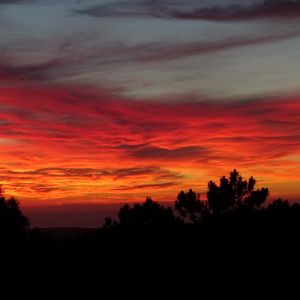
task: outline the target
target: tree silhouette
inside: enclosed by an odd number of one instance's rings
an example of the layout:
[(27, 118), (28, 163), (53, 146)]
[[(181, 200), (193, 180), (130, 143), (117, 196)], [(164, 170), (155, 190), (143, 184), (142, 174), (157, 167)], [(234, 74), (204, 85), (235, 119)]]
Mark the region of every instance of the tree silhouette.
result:
[[(174, 215), (172, 208), (163, 206), (154, 201), (148, 196), (143, 204), (136, 204), (132, 207), (126, 204), (120, 210), (118, 214), (119, 220), (118, 224), (122, 226), (128, 227), (151, 226), (159, 226), (172, 225), (177, 221)], [(112, 226), (111, 220), (106, 220), (106, 226)]]
[(200, 200), (200, 194), (195, 193), (191, 188), (186, 194), (183, 190), (178, 194), (177, 199), (175, 202), (175, 208), (180, 214), (184, 219), (187, 219), (193, 223), (201, 221), (203, 217), (205, 211), (207, 211), (207, 202), (203, 201)]
[(258, 189), (254, 189), (256, 181), (253, 177), (250, 177), (248, 181), (243, 179), (240, 175), (238, 171), (234, 169), (231, 173), (230, 171), (228, 178), (224, 176), (220, 178), (220, 184), (219, 186), (211, 180), (208, 184), (207, 201), (200, 201), (200, 194), (196, 194), (191, 188), (186, 194), (183, 190), (179, 193), (175, 202), (175, 208), (185, 220), (194, 223), (204, 221), (211, 215), (217, 216), (242, 209), (249, 209), (259, 208), (267, 199), (269, 192), (267, 188)]
[(245, 207), (250, 208), (257, 208), (261, 206), (265, 201), (269, 193), (268, 189), (264, 188), (256, 190), (253, 189), (257, 181), (251, 176), (248, 181), (243, 179), (240, 175), (238, 171), (234, 169), (229, 175), (229, 179), (224, 176), (220, 178), (220, 184), (219, 186), (212, 181), (208, 182), (208, 188), (207, 197), (209, 208), (212, 213), (216, 215), (223, 214), (230, 211)]
[(268, 210), (271, 211), (277, 211), (275, 210), (281, 211), (286, 210), (290, 208), (290, 206), (289, 202), (280, 198), (274, 201), (268, 206)]
[(25, 228), (29, 226), (29, 221), (27, 217), (23, 215), (21, 211), (19, 206), (19, 202), (13, 197), (6, 200), (4, 196), (2, 187), (0, 185), (0, 238), (12, 238), (19, 237), (23, 232)]

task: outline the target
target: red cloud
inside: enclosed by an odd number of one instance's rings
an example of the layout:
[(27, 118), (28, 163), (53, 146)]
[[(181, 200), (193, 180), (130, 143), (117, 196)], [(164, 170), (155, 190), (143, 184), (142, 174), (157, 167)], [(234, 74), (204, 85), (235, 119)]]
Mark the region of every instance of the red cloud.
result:
[[(204, 193), (208, 179), (221, 175), (233, 168), (239, 168), (245, 176), (254, 175), (263, 183), (269, 185), (276, 195), (295, 197), (299, 194), (300, 166), (300, 103), (298, 99), (265, 100), (244, 102), (219, 103), (215, 102), (183, 103), (148, 101), (134, 101), (113, 97), (110, 93), (82, 88), (44, 88), (30, 89), (1, 89), (0, 104), (0, 153), (2, 160), (0, 166), (0, 179), (7, 191), (34, 203), (39, 200), (49, 204), (50, 199), (56, 203), (69, 201), (73, 202), (85, 199), (90, 202), (136, 200), (144, 199), (145, 193), (167, 200), (174, 198), (180, 189), (192, 187)], [(288, 181), (285, 188), (281, 183)]]

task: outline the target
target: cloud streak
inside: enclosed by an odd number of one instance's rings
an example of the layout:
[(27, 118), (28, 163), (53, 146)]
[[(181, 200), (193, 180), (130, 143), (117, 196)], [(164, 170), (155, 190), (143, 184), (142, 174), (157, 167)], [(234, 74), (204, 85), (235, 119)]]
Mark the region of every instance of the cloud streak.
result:
[(160, 1), (159, 3), (156, 1), (122, 1), (104, 5), (98, 5), (86, 8), (78, 9), (74, 10), (76, 13), (100, 18), (107, 17), (125, 17), (148, 16), (160, 18), (174, 18), (184, 20), (199, 20), (222, 21), (239, 21), (263, 18), (264, 19), (280, 19), (296, 18), (300, 17), (300, 1), (284, 0), (267, 0), (263, 1), (254, 1), (247, 5), (231, 4), (208, 6), (203, 6), (197, 2), (193, 2), (189, 9), (179, 5), (177, 1)]
[(11, 4), (20, 4), (33, 3), (39, 1), (37, 0), (0, 0), (0, 5)]
[[(3, 33), (0, 63), (0, 86), (5, 87), (60, 85), (85, 85), (109, 88), (116, 94), (141, 99), (179, 93), (188, 94), (188, 90), (193, 93), (216, 99), (225, 97), (246, 96), (297, 89), (296, 79), (298, 74), (296, 51), (299, 41), (299, 30), (296, 24), (287, 19), (280, 25), (274, 22), (267, 26), (260, 22), (247, 22), (247, 24), (219, 24), (208, 22), (177, 22), (177, 18), (156, 20), (143, 17), (132, 20), (108, 17), (104, 19), (81, 18), (81, 12), (69, 14), (71, 8), (80, 6), (81, 2), (71, 1), (66, 4), (52, 4), (45, 1), (45, 5), (33, 5), (32, 9), (42, 16), (37, 20), (29, 18), (31, 7), (24, 8), (25, 19), (13, 19), (15, 6), (3, 11), (3, 15), (10, 21)], [(118, 10), (138, 12), (143, 9), (147, 12), (151, 7), (163, 12), (165, 8), (171, 11), (194, 11), (200, 5), (198, 1), (190, 1), (184, 6), (178, 1), (131, 1), (128, 7), (128, 1), (119, 2), (111, 1), (105, 4), (104, 16), (108, 11)], [(56, 22), (51, 26), (38, 26), (43, 15), (49, 21), (49, 17), (46, 13), (48, 8)], [(211, 5), (207, 8), (203, 2), (198, 9), (215, 9)], [(238, 5), (239, 9), (250, 9), (254, 4), (246, 6)], [(23, 35), (21, 29), (25, 23), (27, 31)], [(60, 30), (60, 25), (65, 23), (65, 31)], [(143, 28), (135, 25), (145, 23)], [(162, 31), (157, 29), (161, 22)], [(83, 29), (78, 26), (82, 21)], [(232, 6), (223, 6), (228, 10)], [(264, 59), (264, 53), (270, 54)], [(247, 82), (253, 82), (251, 87)], [(180, 35), (175, 34), (179, 29)]]
[(257, 19), (279, 19), (300, 18), (300, 1), (267, 0), (260, 3), (256, 3), (252, 5), (245, 6), (245, 5), (216, 6), (209, 8), (203, 8), (195, 9), (189, 12), (174, 10), (167, 11), (165, 15), (172, 17), (185, 20), (201, 20), (224, 21), (239, 21)]
[[(172, 45), (168, 46), (170, 47), (157, 46), (152, 49), (153, 45), (148, 45), (143, 47), (145, 51), (139, 55), (138, 51), (133, 51), (136, 49), (131, 49), (131, 53), (137, 54), (136, 57), (142, 61), (166, 61), (176, 59), (180, 59), (195, 55), (210, 54), (227, 50), (243, 47), (259, 45), (276, 42), (292, 38), (299, 37), (300, 32), (296, 31), (291, 32), (281, 33), (277, 33), (267, 36), (245, 37), (235, 37), (221, 41), (215, 42), (193, 42), (184, 44)], [(136, 50), (140, 50), (140, 48)]]
[[(300, 103), (297, 97), (274, 100), (268, 99), (244, 102), (209, 102), (187, 103), (135, 101), (116, 98), (103, 91), (89, 90), (85, 88), (45, 88), (35, 89), (1, 89), (0, 105), (0, 153), (3, 163), (0, 170), (0, 180), (5, 186), (8, 192), (25, 198), (28, 202), (38, 199), (42, 201), (75, 201), (85, 199), (89, 201), (117, 201), (129, 199), (138, 199), (145, 196), (145, 192), (169, 201), (180, 188), (194, 187), (206, 191), (206, 179), (235, 167), (250, 175), (255, 174), (260, 180), (268, 178), (270, 187), (276, 190), (276, 182), (284, 180), (296, 181), (300, 179), (299, 167), (300, 131)], [(295, 196), (298, 187), (293, 187), (290, 192)], [(158, 187), (163, 191), (159, 194)]]
[[(97, 72), (101, 75), (101, 66), (108, 68), (112, 68), (121, 67), (129, 61), (136, 66), (144, 66), (146, 70), (151, 64), (164, 63), (166, 64), (171, 61), (180, 60), (203, 55), (212, 55), (224, 51), (233, 49), (274, 43), (294, 38), (299, 37), (300, 32), (295, 29), (284, 32), (274, 32), (269, 35), (265, 34), (249, 36), (233, 36), (215, 41), (204, 40), (200, 41), (182, 42), (156, 42), (141, 44), (133, 46), (117, 43), (107, 46), (102, 46), (96, 47), (88, 52), (70, 56), (63, 52), (56, 58), (37, 63), (32, 62), (27, 64), (11, 63), (5, 57), (0, 60), (0, 86), (4, 87), (11, 86), (17, 86), (29, 84), (35, 84), (39, 85), (64, 83), (68, 84), (68, 81), (82, 81), (86, 84), (85, 77), (89, 78), (90, 71)], [(94, 67), (91, 69), (91, 63)], [(70, 43), (69, 47), (73, 47)], [(122, 89), (126, 89), (125, 85)]]
[(32, 81), (44, 81), (50, 78), (50, 72), (54, 69), (62, 65), (64, 61), (61, 59), (55, 59), (50, 61), (42, 63), (36, 63), (25, 65), (14, 65), (10, 63), (6, 62), (0, 62), (0, 78), (3, 86), (3, 82), (8, 82), (13, 83), (11, 82)]

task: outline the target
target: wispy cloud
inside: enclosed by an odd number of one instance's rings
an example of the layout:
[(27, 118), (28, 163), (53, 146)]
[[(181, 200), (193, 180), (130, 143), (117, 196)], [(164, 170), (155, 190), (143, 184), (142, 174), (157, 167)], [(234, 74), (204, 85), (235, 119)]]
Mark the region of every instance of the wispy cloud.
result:
[(176, 161), (178, 160), (182, 160), (188, 157), (190, 159), (193, 157), (198, 157), (202, 155), (207, 151), (209, 150), (203, 147), (195, 146), (181, 147), (173, 149), (161, 148), (163, 147), (146, 146), (148, 147), (139, 147), (139, 149), (132, 151), (132, 156), (140, 159), (147, 160), (154, 160), (152, 159), (161, 160), (172, 160)]
[(248, 5), (244, 4), (229, 3), (222, 5), (214, 5), (207, 6), (195, 1), (191, 2), (191, 0), (187, 6), (181, 5), (176, 1), (160, 1), (159, 3), (156, 1), (121, 1), (103, 5), (98, 5), (75, 10), (76, 13), (88, 15), (94, 17), (109, 17), (116, 16), (120, 17), (145, 16), (164, 18), (173, 18), (185, 20), (202, 20), (225, 21), (236, 21), (263, 18), (267, 19), (300, 17), (300, 1), (287, 0), (266, 0), (261, 2), (255, 1), (250, 2)]
[[(47, 202), (106, 201), (141, 200), (146, 194), (168, 200), (181, 189), (191, 187), (206, 191), (207, 179), (235, 167), (242, 170), (244, 175), (254, 175), (273, 189), (279, 181), (289, 180), (291, 194), (299, 193), (300, 168), (300, 110), (297, 78), (299, 74), (298, 61), (299, 31), (298, 27), (299, 1), (202, 1), (190, 0), (100, 1), (42, 1), (44, 5), (27, 6), (31, 1), (0, 1), (1, 13), (5, 26), (1, 27), (0, 88), (0, 182), (5, 185), (7, 192), (33, 202), (39, 200)], [(276, 100), (265, 95), (286, 92), (291, 96), (278, 96)], [(21, 10), (17, 3), (27, 4)]]
[(19, 4), (23, 3), (21, 4), (26, 3), (31, 3), (39, 1), (40, 0), (0, 0), (0, 5), (3, 4), (17, 4), (21, 3)]
[[(171, 194), (185, 186), (201, 186), (205, 189), (207, 177), (235, 167), (263, 178), (269, 178), (271, 185), (279, 180), (299, 180), (300, 176), (299, 170), (300, 128), (299, 112), (300, 108), (298, 98), (273, 100), (267, 99), (243, 102), (209, 102), (187, 103), (135, 101), (115, 98), (105, 92), (78, 88), (71, 90), (67, 88), (53, 89), (48, 88), (32, 89), (2, 89), (0, 100), (1, 105), (0, 114), (1, 119), (0, 130), (2, 140), (0, 154), (4, 162), (0, 171), (0, 179), (9, 192), (29, 198), (57, 199), (87, 198), (124, 199), (130, 196), (136, 199), (147, 191), (154, 196), (158, 196), (158, 186), (163, 190), (162, 197), (169, 198)], [(117, 195), (112, 193), (117, 190), (121, 192)]]
[[(83, 83), (87, 83), (85, 78), (90, 78), (93, 73), (103, 76), (101, 72), (101, 68), (111, 68), (122, 67), (131, 61), (133, 66), (145, 66), (146, 69), (152, 63), (168, 63), (169, 61), (185, 59), (208, 54), (212, 54), (228, 50), (245, 47), (258, 45), (269, 44), (293, 38), (299, 37), (300, 32), (295, 29), (284, 32), (274, 32), (269, 34), (265, 34), (244, 36), (233, 36), (213, 41), (206, 40), (185, 42), (155, 42), (136, 45), (126, 45), (123, 43), (114, 43), (110, 45), (102, 45), (96, 46), (88, 51), (71, 55), (68, 54), (62, 50), (59, 56), (55, 58), (41, 62), (21, 63), (13, 62), (15, 58), (0, 57), (0, 86), (14, 86), (23, 85), (27, 83), (44, 84), (49, 84), (66, 83), (75, 81)], [(72, 47), (70, 41), (68, 47)], [(62, 42), (61, 48), (64, 46)], [(75, 42), (74, 47), (77, 47)]]
[(35, 63), (24, 65), (15, 65), (8, 62), (0, 62), (0, 80), (2, 81), (2, 85), (9, 82), (32, 81), (43, 81), (49, 78), (51, 71), (57, 67), (61, 66), (64, 62), (62, 59), (55, 59), (42, 63)]
[(256, 19), (262, 18), (265, 19), (279, 19), (300, 18), (300, 1), (288, 0), (267, 0), (262, 2), (256, 3), (252, 5), (240, 5), (220, 6), (216, 6), (208, 8), (197, 8), (191, 11), (170, 10), (165, 12), (167, 16), (168, 16), (180, 19), (191, 20), (202, 20), (225, 21), (236, 21)]
[[(246, 37), (235, 37), (224, 39), (223, 41), (211, 42), (192, 42), (184, 44), (166, 45), (150, 45), (139, 48), (135, 50), (140, 50), (142, 54), (135, 56), (142, 61), (157, 61), (162, 60), (167, 61), (169, 60), (185, 58), (189, 56), (198, 55), (217, 52), (242, 47), (258, 45), (270, 43), (292, 38), (299, 37), (300, 31), (295, 31), (283, 33), (274, 33), (270, 35), (266, 36)], [(131, 53), (139, 54), (135, 52), (133, 48)], [(141, 50), (144, 48), (144, 54)]]
[(123, 186), (114, 190), (119, 191), (126, 191), (133, 190), (148, 189), (152, 189), (150, 190), (157, 189), (162, 189), (172, 187), (177, 185), (177, 183), (175, 182), (167, 182), (167, 183), (149, 184), (144, 184), (133, 186)]
[(2, 169), (1, 174), (11, 175), (17, 177), (21, 176), (21, 178), (31, 178), (29, 177), (24, 177), (24, 175), (49, 177), (57, 178), (61, 177), (66, 178), (70, 177), (79, 178), (89, 178), (95, 180), (107, 177), (112, 178), (116, 180), (124, 178), (134, 177), (145, 176), (153, 175), (159, 178), (180, 178), (179, 174), (168, 171), (159, 167), (153, 167), (149, 166), (145, 167), (140, 167), (136, 167), (116, 169), (103, 169), (81, 168), (47, 168), (35, 170), (17, 171), (6, 170)]

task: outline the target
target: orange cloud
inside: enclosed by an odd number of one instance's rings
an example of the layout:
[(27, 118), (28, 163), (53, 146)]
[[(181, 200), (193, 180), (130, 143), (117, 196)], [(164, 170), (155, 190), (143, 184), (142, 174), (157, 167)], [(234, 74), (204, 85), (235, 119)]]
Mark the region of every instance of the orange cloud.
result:
[(262, 100), (243, 102), (216, 102), (180, 103), (156, 101), (134, 101), (126, 99), (120, 99), (106, 92), (82, 88), (43, 87), (35, 88), (1, 89), (0, 94), (0, 182), (4, 185), (7, 194), (14, 194), (23, 201), (23, 205), (44, 205), (81, 202), (96, 203), (139, 201), (150, 195), (157, 199), (166, 200), (173, 200), (180, 189), (192, 187), (204, 195), (208, 180), (224, 175), (233, 168), (239, 169), (245, 177), (254, 175), (260, 184), (270, 187), (273, 197), (280, 196), (293, 199), (300, 195), (300, 103), (298, 99)]

